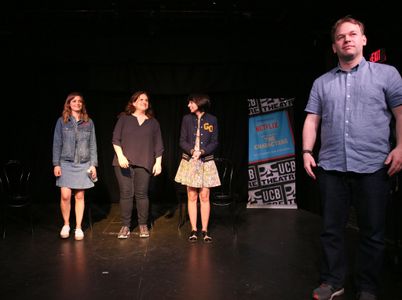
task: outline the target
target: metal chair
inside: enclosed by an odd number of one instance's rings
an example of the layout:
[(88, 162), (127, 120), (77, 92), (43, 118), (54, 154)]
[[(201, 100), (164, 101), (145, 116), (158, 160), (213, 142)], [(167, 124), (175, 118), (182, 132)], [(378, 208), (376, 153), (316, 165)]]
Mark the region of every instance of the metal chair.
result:
[[(230, 209), (231, 216), (232, 220), (233, 231), (237, 230), (236, 229), (236, 214), (237, 194), (233, 192), (233, 180), (234, 168), (232, 162), (228, 159), (219, 157), (214, 159), (216, 164), (221, 182), (221, 186), (210, 188), (210, 200), (211, 206), (226, 208)], [(187, 219), (187, 191), (186, 186), (178, 184), (177, 183), (175, 187), (176, 191), (176, 196), (178, 200), (179, 217), (178, 218), (178, 230), (183, 226)], [(197, 206), (199, 203), (197, 200)]]
[(187, 220), (187, 191), (186, 186), (180, 184), (175, 182), (175, 189), (178, 206), (179, 213), (178, 220), (178, 229), (180, 229), (184, 224)]
[(228, 159), (219, 157), (214, 159), (216, 164), (221, 182), (220, 186), (212, 188), (210, 192), (210, 199), (212, 206), (221, 207), (226, 207), (230, 210), (232, 221), (233, 230), (235, 231), (236, 227), (236, 213), (237, 195), (233, 191), (233, 180), (234, 168), (233, 163)]
[(8, 214), (11, 209), (26, 209), (29, 213), (29, 219), (32, 233), (34, 233), (32, 207), (32, 198), (30, 185), (31, 181), (31, 171), (18, 160), (10, 160), (3, 166), (0, 180), (2, 196), (2, 203), (3, 239), (5, 238), (8, 218)]

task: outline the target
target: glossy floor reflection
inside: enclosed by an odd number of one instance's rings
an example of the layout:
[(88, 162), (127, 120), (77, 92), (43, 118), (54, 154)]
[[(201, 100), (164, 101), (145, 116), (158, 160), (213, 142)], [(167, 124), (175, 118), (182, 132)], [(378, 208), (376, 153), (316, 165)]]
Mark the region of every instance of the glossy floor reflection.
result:
[[(211, 234), (214, 240), (212, 244), (205, 244), (201, 241), (192, 244), (187, 241), (189, 230), (188, 222), (178, 229), (178, 217), (174, 207), (153, 206), (153, 225), (150, 239), (139, 239), (138, 228), (134, 228), (131, 237), (125, 241), (115, 238), (120, 228), (119, 207), (115, 204), (93, 206), (93, 229), (86, 228), (84, 241), (74, 241), (73, 237), (63, 241), (58, 237), (61, 221), (57, 205), (40, 205), (35, 208), (35, 231), (33, 235), (17, 219), (15, 225), (7, 231), (6, 239), (0, 241), (1, 278), (0, 299), (190, 299), (246, 299), (299, 300), (310, 299), (311, 290), (317, 285), (320, 249), (318, 238), (320, 227), (320, 217), (304, 210), (268, 210), (239, 208), (235, 232), (232, 227), (231, 221), (226, 211), (214, 211), (211, 217)], [(402, 299), (402, 270), (388, 260), (384, 271), (383, 282), (384, 288), (380, 299), (395, 300)], [(352, 300), (354, 295), (351, 279), (346, 288), (345, 294), (335, 300)], [(351, 229), (348, 233), (349, 243), (354, 244), (356, 232)]]

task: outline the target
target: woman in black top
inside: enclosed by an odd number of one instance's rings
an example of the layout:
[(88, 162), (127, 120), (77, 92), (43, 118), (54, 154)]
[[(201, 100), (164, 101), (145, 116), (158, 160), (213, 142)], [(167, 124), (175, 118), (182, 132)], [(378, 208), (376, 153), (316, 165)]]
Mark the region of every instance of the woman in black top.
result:
[(201, 231), (204, 242), (211, 242), (212, 238), (208, 232), (208, 227), (210, 212), (210, 188), (221, 185), (217, 169), (214, 161), (213, 153), (216, 149), (218, 145), (218, 126), (216, 117), (206, 112), (210, 104), (209, 95), (195, 94), (188, 97), (190, 113), (184, 116), (181, 124), (180, 145), (183, 151), (182, 159), (179, 166), (175, 179), (175, 181), (187, 186), (188, 206), (188, 211), (192, 229), (189, 238), (190, 243), (197, 241), (197, 207), (198, 195), (200, 199), (200, 206), (202, 229)]
[(122, 226), (118, 235), (119, 240), (129, 238), (133, 205), (133, 198), (135, 196), (139, 229), (139, 236), (144, 238), (149, 237), (149, 232), (147, 227), (149, 206), (148, 189), (151, 175), (158, 176), (161, 172), (161, 168), (162, 154), (164, 150), (159, 122), (153, 116), (147, 92), (139, 91), (132, 95), (126, 107), (125, 111), (121, 113), (119, 118), (114, 128), (112, 141), (115, 153), (113, 164), (120, 191), (120, 201)]

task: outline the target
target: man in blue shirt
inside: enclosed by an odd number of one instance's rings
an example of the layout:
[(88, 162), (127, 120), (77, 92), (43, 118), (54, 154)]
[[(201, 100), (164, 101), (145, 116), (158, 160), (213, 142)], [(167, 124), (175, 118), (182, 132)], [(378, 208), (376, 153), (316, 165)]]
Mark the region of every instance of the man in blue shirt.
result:
[[(322, 203), (323, 229), (320, 235), (323, 251), (320, 281), (320, 286), (313, 291), (313, 298), (319, 300), (329, 300), (343, 293), (347, 268), (343, 233), (348, 220), (349, 208), (352, 202), (356, 209), (360, 237), (356, 263), (355, 282), (358, 300), (377, 300), (379, 280), (385, 245), (385, 219), (387, 203), (390, 193), (390, 178), (402, 169), (402, 79), (395, 67), (366, 61), (363, 55), (363, 48), (368, 41), (364, 33), (364, 24), (346, 15), (335, 23), (331, 32), (333, 52), (338, 56), (338, 66), (315, 80), (305, 110), (307, 114), (303, 129), (303, 155), (304, 167), (308, 175), (314, 179), (318, 179)], [(313, 151), (319, 128), (321, 132), (320, 139), (321, 144), (317, 164), (313, 155)], [(396, 145), (391, 150), (390, 137), (390, 126), (393, 116), (395, 120)]]

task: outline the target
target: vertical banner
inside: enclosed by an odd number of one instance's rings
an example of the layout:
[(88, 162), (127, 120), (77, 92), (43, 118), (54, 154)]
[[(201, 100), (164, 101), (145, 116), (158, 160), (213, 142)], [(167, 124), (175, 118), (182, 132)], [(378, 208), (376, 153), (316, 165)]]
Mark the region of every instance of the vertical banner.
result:
[(296, 170), (294, 136), (293, 133), (293, 106), (294, 98), (254, 98), (248, 99), (249, 117), (248, 183), (248, 208), (289, 208), (293, 209), (297, 208), (296, 201), (295, 179)]

